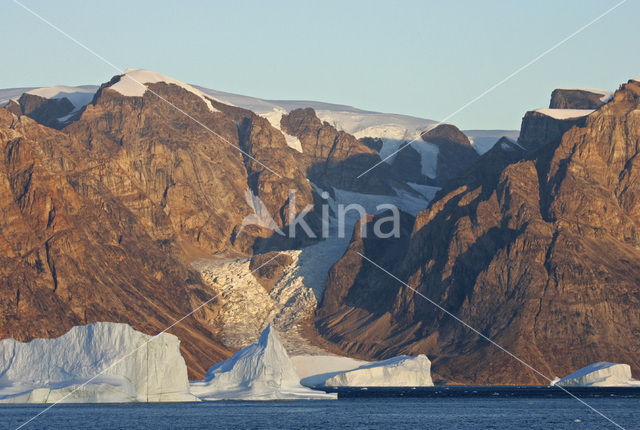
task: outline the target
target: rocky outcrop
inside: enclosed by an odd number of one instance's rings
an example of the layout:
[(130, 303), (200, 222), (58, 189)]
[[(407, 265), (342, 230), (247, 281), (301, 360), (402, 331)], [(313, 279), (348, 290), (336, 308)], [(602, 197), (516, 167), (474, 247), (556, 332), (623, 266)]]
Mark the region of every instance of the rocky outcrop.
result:
[(268, 253), (256, 255), (251, 261), (249, 265), (249, 269), (258, 282), (263, 286), (269, 294), (277, 282), (283, 278), (286, 267), (294, 263), (291, 256), (283, 253), (270, 252)]
[[(373, 239), (360, 240), (356, 235), (343, 258), (335, 265), (315, 324), (324, 336), (344, 350), (368, 358), (384, 358), (393, 355), (426, 353), (432, 360), (436, 378), (450, 382), (501, 384), (549, 383), (525, 367), (362, 258), (356, 252), (364, 254), (423, 294), (547, 375), (569, 374), (571, 370), (599, 360), (629, 363), (635, 374), (640, 370), (637, 352), (640, 347), (640, 288), (639, 186), (636, 180), (640, 135), (640, 83), (631, 80), (617, 91), (612, 101), (564, 132), (561, 138), (543, 142), (529, 141), (536, 150), (525, 153), (496, 146), (463, 175), (453, 180), (417, 218), (405, 245), (378, 243)], [(348, 299), (365, 290), (380, 299), (366, 302)]]
[(593, 92), (586, 89), (555, 89), (552, 93), (549, 108), (560, 109), (597, 109), (608, 101), (608, 96), (606, 91), (597, 91)]
[(450, 124), (441, 124), (436, 127), (426, 132), (422, 133), (421, 137), (425, 141), (437, 145), (438, 149), (436, 177), (438, 186), (444, 184), (470, 165), (479, 158), (478, 154), (473, 148), (467, 136), (456, 127)]
[(584, 125), (586, 118), (585, 116), (574, 118), (560, 119), (535, 111), (528, 111), (522, 119), (520, 134), (518, 139), (518, 143), (525, 148), (531, 150), (536, 149), (547, 144), (557, 145), (566, 131), (577, 125), (579, 126)]
[(21, 114), (25, 115), (46, 126), (58, 129), (62, 128), (62, 123), (57, 119), (67, 115), (74, 110), (74, 105), (66, 97), (60, 98), (46, 98), (28, 93), (24, 93), (18, 100)]

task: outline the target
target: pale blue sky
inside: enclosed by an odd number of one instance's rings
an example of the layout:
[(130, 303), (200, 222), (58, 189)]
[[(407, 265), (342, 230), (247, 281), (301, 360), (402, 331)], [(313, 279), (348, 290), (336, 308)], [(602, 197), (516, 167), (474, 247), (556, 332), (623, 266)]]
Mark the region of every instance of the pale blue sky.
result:
[[(119, 67), (149, 68), (183, 81), (221, 90), (271, 99), (304, 99), (346, 104), (370, 110), (408, 114), (440, 120), (613, 5), (618, 0), (524, 1), (297, 1), (154, 1), (20, 0)], [(628, 0), (625, 4), (481, 100), (449, 120), (462, 128), (519, 128), (522, 115), (528, 109), (547, 106), (551, 90), (557, 87), (584, 87), (614, 89), (629, 78), (640, 77), (640, 56), (637, 49), (640, 38), (640, 0)], [(28, 86), (96, 84), (107, 81), (115, 71), (59, 34), (9, 0), (0, 0), (3, 65), (0, 75), (0, 88)]]

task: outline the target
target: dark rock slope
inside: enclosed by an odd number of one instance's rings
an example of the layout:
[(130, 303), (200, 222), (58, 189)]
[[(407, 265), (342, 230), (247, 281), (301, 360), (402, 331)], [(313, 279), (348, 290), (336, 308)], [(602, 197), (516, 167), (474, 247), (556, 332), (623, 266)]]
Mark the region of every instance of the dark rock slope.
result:
[(473, 148), (467, 136), (461, 132), (458, 128), (451, 124), (441, 124), (436, 127), (420, 135), (424, 141), (437, 145), (438, 149), (436, 177), (438, 186), (444, 184), (470, 165), (479, 158), (478, 154)]
[(617, 91), (612, 101), (563, 133), (560, 139), (533, 141), (529, 152), (507, 145), (497, 145), (467, 171), (448, 184), (425, 211), (418, 216), (405, 243), (400, 240), (387, 242), (355, 237), (343, 258), (333, 268), (316, 324), (321, 334), (345, 351), (370, 358), (385, 357), (401, 353), (425, 353), (434, 359), (434, 373), (448, 382), (499, 384), (549, 383), (357, 255), (362, 252), (416, 289), (549, 376), (566, 374), (594, 361), (629, 362), (635, 375), (640, 372), (640, 234), (640, 184), (638, 177), (640, 142), (640, 82), (630, 81)]

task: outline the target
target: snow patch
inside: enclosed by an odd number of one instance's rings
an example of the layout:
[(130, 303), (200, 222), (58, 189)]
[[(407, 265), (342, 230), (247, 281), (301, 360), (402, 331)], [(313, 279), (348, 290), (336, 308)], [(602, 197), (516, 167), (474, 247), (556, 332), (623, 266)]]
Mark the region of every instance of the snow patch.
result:
[(570, 119), (582, 117), (587, 116), (595, 111), (591, 109), (559, 109), (545, 108), (541, 108), (534, 111), (553, 118), (562, 120), (566, 119)]
[[(198, 399), (190, 394), (185, 361), (180, 353), (178, 337), (167, 333), (152, 337), (137, 331), (126, 324), (100, 322), (82, 326), (77, 326), (56, 339), (35, 339), (25, 344), (12, 339), (0, 340), (0, 403), (55, 403), (160, 402), (194, 401)], [(80, 386), (90, 380), (86, 386)]]
[(265, 400), (288, 399), (336, 399), (337, 395), (309, 389), (300, 384), (300, 379), (293, 364), (273, 327), (269, 325), (262, 333), (258, 342), (237, 352), (229, 359), (211, 367), (206, 374), (204, 380), (191, 382), (191, 392), (202, 400)]
[(134, 97), (142, 97), (147, 90), (146, 84), (162, 82), (169, 84), (174, 84), (198, 96), (206, 104), (210, 111), (215, 112), (219, 112), (204, 95), (201, 91), (190, 85), (158, 73), (141, 69), (127, 69), (118, 82), (108, 88), (125, 96)]
[(610, 387), (623, 386), (640, 387), (640, 381), (632, 378), (631, 369), (628, 364), (623, 364), (607, 362), (596, 362), (582, 368), (555, 382), (555, 384), (563, 386), (581, 386)]

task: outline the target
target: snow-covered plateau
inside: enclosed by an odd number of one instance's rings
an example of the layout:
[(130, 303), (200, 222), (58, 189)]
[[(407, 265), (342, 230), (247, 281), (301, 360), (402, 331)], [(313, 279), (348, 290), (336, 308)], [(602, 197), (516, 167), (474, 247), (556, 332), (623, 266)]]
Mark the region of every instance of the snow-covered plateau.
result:
[(336, 399), (338, 395), (310, 389), (300, 384), (300, 380), (293, 363), (271, 324), (262, 333), (257, 343), (249, 346), (238, 351), (229, 359), (213, 366), (208, 370), (204, 380), (191, 382), (191, 392), (202, 400), (266, 400), (321, 399)]
[(37, 339), (24, 343), (11, 339), (0, 340), (0, 403), (58, 403), (167, 402), (198, 401), (196, 397), (190, 394), (186, 364), (180, 352), (178, 337), (166, 332), (154, 337), (138, 332), (126, 324), (99, 322), (83, 326), (77, 326), (58, 338), (50, 339)]
[(569, 386), (579, 386), (584, 387), (588, 386), (595, 387), (640, 387), (640, 380), (632, 379), (631, 369), (628, 364), (623, 364), (607, 362), (596, 362), (582, 368), (561, 379), (552, 381), (552, 385)]
[(595, 111), (592, 109), (563, 109), (546, 108), (542, 108), (534, 111), (553, 118), (561, 120), (578, 118), (580, 117), (587, 116)]
[(415, 357), (401, 356), (378, 362), (371, 362), (356, 360), (347, 357), (325, 356), (314, 356), (306, 355), (291, 357), (301, 378), (301, 383), (308, 386), (345, 387), (404, 387), (433, 386), (430, 370), (431, 363), (425, 355), (421, 354)]

